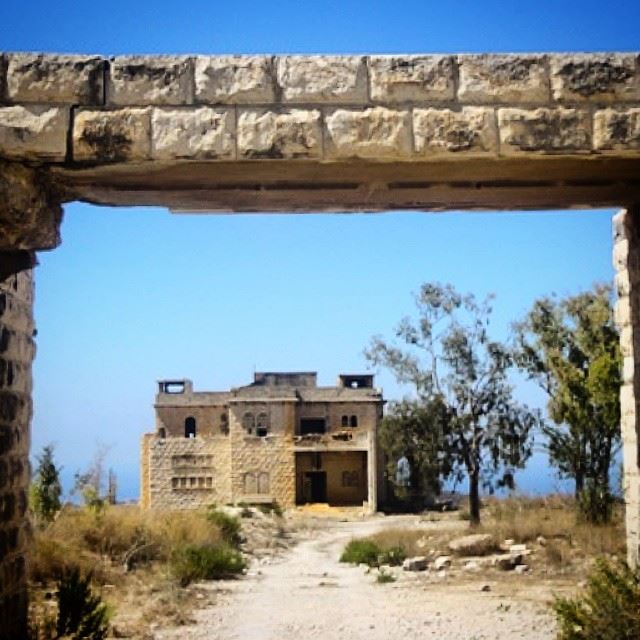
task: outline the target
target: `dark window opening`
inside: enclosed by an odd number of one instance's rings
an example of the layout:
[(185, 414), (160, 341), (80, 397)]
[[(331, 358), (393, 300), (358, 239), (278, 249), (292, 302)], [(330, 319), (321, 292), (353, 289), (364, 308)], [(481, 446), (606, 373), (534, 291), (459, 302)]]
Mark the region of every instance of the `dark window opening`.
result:
[(164, 427), (160, 427), (162, 428), (159, 428), (158, 433), (159, 437), (163, 439), (166, 437), (166, 431)]
[(358, 426), (358, 419), (356, 415), (352, 415), (350, 419), (350, 425), (353, 429), (354, 428)]
[(255, 427), (255, 419), (253, 414), (248, 412), (244, 414), (242, 422), (244, 430), (246, 430), (247, 434), (252, 435)]
[(196, 438), (196, 420), (192, 417), (188, 417), (185, 421), (185, 438)]
[(300, 435), (315, 434), (320, 434), (326, 432), (326, 422), (324, 418), (300, 418)]
[(341, 419), (341, 425), (343, 428), (349, 426), (349, 418), (347, 415), (343, 415)]
[(257, 418), (256, 425), (256, 436), (263, 437), (267, 436), (269, 428), (269, 419), (268, 414), (264, 413), (260, 413)]
[(185, 385), (184, 381), (163, 381), (159, 383), (159, 390), (161, 393), (174, 394), (181, 394), (185, 392)]
[(228, 435), (229, 433), (228, 415), (225, 413), (223, 413), (220, 418), (220, 430), (223, 435)]

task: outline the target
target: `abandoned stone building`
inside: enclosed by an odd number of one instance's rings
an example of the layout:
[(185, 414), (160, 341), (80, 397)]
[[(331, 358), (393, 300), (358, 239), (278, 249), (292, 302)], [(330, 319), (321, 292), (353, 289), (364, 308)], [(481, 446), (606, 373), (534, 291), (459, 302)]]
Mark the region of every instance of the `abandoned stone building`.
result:
[(335, 387), (318, 387), (316, 372), (254, 373), (254, 383), (222, 392), (194, 392), (191, 380), (160, 380), (155, 404), (156, 432), (143, 434), (141, 462), (141, 505), (146, 508), (194, 508), (213, 503), (243, 503), (253, 504), (277, 502), (284, 507), (307, 503), (327, 503), (331, 505), (359, 505), (373, 512), (381, 499), (383, 466), (377, 442), (377, 433), (384, 402), (381, 391), (374, 388), (372, 375), (340, 375)]

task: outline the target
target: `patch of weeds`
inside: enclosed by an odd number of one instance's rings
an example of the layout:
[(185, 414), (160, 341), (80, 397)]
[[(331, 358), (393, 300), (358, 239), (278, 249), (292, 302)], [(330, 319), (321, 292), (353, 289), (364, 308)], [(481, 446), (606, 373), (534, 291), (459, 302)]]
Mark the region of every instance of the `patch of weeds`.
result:
[(559, 627), (558, 640), (598, 640), (602, 639), (629, 640), (640, 638), (640, 570), (634, 570), (623, 563), (611, 563), (601, 559), (596, 562), (595, 568), (589, 576), (585, 590), (574, 599), (564, 598), (557, 598), (551, 605), (557, 619)]
[(380, 584), (391, 583), (396, 581), (396, 577), (390, 573), (383, 569), (380, 569), (376, 578), (376, 582)]
[(214, 506), (207, 509), (207, 520), (217, 526), (224, 541), (233, 546), (238, 547), (241, 541), (240, 531), (241, 529), (241, 524), (238, 518), (219, 510)]
[(345, 547), (340, 558), (340, 562), (355, 564), (366, 564), (371, 567), (378, 566), (378, 559), (383, 550), (374, 542), (366, 538), (352, 539)]
[(183, 587), (196, 580), (211, 580), (229, 578), (243, 572), (246, 567), (246, 562), (238, 550), (224, 543), (220, 544), (185, 545), (175, 550), (171, 559), (171, 569), (174, 576)]
[(107, 604), (103, 602), (100, 596), (92, 592), (91, 583), (91, 574), (83, 575), (77, 566), (64, 571), (57, 583), (57, 617), (45, 616), (44, 620), (34, 620), (30, 625), (29, 636), (34, 639), (47, 640), (104, 640), (109, 632), (109, 624), (110, 614)]
[(278, 517), (283, 517), (283, 509), (277, 501), (272, 501), (274, 502), (263, 504), (259, 504), (258, 508), (263, 514), (268, 515), (272, 514)]
[(378, 557), (378, 564), (381, 565), (400, 566), (407, 557), (407, 553), (403, 547), (399, 545), (383, 550)]

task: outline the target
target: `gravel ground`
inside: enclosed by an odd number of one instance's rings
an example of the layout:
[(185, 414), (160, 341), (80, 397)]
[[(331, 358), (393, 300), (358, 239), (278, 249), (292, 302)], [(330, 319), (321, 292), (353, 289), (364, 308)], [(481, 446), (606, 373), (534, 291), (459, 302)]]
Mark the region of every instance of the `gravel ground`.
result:
[(377, 584), (373, 573), (337, 562), (341, 551), (350, 538), (368, 535), (388, 526), (399, 526), (395, 517), (350, 522), (335, 522), (319, 531), (309, 533), (299, 544), (277, 559), (266, 558), (254, 564), (245, 578), (220, 585), (209, 583), (208, 588), (217, 591), (216, 605), (195, 612), (196, 624), (192, 626), (155, 631), (154, 640), (294, 640), (319, 638), (334, 640), (415, 640), (433, 637), (442, 640), (550, 640), (555, 637), (553, 620), (547, 612), (546, 603), (551, 598), (552, 586), (536, 580), (535, 576), (507, 576), (496, 581), (479, 575), (462, 579), (428, 578), (423, 574), (397, 571), (398, 580), (392, 583)]

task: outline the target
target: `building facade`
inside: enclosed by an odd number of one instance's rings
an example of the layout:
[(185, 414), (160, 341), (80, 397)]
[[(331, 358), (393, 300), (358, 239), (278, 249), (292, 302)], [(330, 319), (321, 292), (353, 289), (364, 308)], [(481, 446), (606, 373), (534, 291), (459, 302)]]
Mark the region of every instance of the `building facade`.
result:
[(156, 432), (143, 434), (141, 452), (141, 504), (144, 508), (163, 509), (196, 508), (210, 504), (244, 503), (253, 504), (277, 502), (284, 507), (308, 503), (327, 503), (331, 505), (358, 505), (374, 512), (383, 497), (383, 464), (377, 438), (384, 402), (381, 391), (373, 387), (373, 375), (340, 375), (335, 387), (318, 387), (316, 372), (255, 373), (253, 383), (224, 392), (195, 392), (191, 380), (159, 380), (155, 404)]

